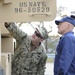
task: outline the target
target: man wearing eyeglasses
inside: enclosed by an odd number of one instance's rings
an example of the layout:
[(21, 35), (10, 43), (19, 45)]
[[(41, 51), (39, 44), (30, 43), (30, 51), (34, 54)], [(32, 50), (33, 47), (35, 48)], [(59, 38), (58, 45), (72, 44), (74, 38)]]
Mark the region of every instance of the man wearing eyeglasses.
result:
[(31, 35), (33, 36), (30, 36), (28, 35), (16, 26), (15, 23), (11, 22), (10, 23), (6, 22), (5, 21), (5, 26), (9, 31), (12, 37), (16, 39), (16, 44), (17, 44), (15, 52), (12, 59), (12, 75), (44, 75), (45, 70), (45, 66), (47, 58), (46, 52), (44, 48), (41, 43), (43, 41), (48, 38), (47, 31), (44, 27), (42, 27), (39, 29), (36, 28), (34, 34)]

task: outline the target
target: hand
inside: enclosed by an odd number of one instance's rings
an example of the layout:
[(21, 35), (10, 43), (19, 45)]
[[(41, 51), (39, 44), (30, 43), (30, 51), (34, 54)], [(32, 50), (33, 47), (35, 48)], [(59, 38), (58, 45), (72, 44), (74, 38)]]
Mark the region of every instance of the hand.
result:
[(7, 29), (10, 25), (10, 22), (5, 22), (5, 26)]
[(10, 26), (10, 22), (5, 22), (5, 26), (7, 27)]

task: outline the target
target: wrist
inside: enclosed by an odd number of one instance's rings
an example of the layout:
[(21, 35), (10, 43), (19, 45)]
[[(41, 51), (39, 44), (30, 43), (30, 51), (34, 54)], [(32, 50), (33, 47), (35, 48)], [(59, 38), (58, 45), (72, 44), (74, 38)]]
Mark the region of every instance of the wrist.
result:
[(5, 26), (7, 29), (10, 25), (10, 22), (5, 22)]

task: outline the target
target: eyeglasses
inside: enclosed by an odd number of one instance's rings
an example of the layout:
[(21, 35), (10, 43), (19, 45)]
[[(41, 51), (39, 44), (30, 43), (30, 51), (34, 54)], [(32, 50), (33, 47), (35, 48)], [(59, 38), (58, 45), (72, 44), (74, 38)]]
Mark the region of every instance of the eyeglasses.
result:
[(37, 35), (36, 36), (42, 39), (44, 38), (41, 36), (42, 35), (37, 32), (37, 31), (33, 32)]

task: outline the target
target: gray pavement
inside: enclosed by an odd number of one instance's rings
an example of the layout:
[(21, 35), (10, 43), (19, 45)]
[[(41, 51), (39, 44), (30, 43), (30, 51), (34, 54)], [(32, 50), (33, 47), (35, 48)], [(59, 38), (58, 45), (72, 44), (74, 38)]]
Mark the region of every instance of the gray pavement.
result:
[(53, 63), (46, 63), (46, 70), (45, 75), (53, 75)]

